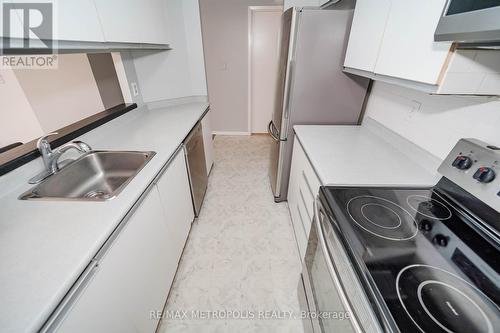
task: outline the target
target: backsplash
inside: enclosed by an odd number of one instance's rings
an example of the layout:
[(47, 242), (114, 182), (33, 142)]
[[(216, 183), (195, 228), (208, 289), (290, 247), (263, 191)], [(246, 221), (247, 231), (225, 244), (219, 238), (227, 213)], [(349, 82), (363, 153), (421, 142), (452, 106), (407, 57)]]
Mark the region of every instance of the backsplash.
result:
[(492, 144), (500, 146), (500, 100), (496, 97), (436, 96), (381, 82), (375, 82), (366, 108), (365, 117), (370, 117), (402, 136), (441, 159), (445, 158), (449, 152), (460, 138), (476, 138)]
[(48, 70), (34, 69), (30, 70), (16, 69), (0, 69), (0, 75), (4, 78), (4, 83), (0, 84), (0, 120), (0, 147), (16, 142), (28, 142), (44, 134), (58, 129), (96, 113), (104, 110), (103, 103), (86, 54), (66, 54), (58, 56), (58, 68)]

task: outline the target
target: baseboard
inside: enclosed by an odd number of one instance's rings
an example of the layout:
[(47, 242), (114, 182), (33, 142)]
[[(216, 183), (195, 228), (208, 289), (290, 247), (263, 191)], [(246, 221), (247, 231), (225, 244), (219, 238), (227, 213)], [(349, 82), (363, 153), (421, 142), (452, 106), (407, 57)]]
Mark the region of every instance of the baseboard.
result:
[(251, 134), (250, 132), (246, 132), (230, 131), (212, 131), (213, 135), (230, 136), (250, 136)]

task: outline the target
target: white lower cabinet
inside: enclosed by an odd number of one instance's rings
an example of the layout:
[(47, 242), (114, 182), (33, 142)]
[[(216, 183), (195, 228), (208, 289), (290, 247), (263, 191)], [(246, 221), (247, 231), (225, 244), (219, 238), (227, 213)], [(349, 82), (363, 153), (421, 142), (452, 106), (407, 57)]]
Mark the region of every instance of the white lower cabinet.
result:
[(85, 288), (77, 289), (78, 296), (69, 301), (65, 313), (55, 331), (76, 333), (101, 332), (154, 332), (158, 324), (158, 318), (150, 314), (153, 312), (162, 311), (167, 298), (190, 227), (194, 217), (184, 154), (181, 149), (168, 166), (156, 185), (152, 186), (146, 196), (125, 224), (102, 256), (98, 254), (96, 259), (98, 263)]
[(176, 156), (171, 162), (167, 170), (157, 183), (157, 188), (159, 192), (162, 205), (168, 230), (171, 236), (171, 240), (175, 257), (179, 260), (190, 230), (192, 221), (194, 220), (194, 214), (189, 181), (184, 150), (181, 149)]
[(294, 143), (291, 168), (289, 181), (288, 194), (288, 203), (295, 235), (301, 257), (304, 258), (308, 238), (314, 216), (314, 202), (319, 190), (321, 183), (307, 157), (299, 141), (295, 138)]

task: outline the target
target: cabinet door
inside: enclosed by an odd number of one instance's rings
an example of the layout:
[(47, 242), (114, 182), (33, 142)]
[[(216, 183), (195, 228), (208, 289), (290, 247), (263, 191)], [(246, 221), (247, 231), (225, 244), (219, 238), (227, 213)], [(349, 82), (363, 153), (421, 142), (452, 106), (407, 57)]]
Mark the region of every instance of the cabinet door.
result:
[[(7, 12), (7, 11), (3, 6), (4, 4), (15, 3), (17, 2), (13, 0), (2, 0), (0, 3), (2, 7), (1, 13), (2, 15), (0, 31), (1, 31), (0, 37), (17, 38), (24, 38), (23, 24), (23, 20), (21, 18), (22, 14), (19, 10), (11, 9)], [(23, 40), (12, 40), (10, 42), (12, 48), (23, 47)], [(3, 29), (4, 17), (7, 18), (8, 22), (9, 33)], [(3, 48), (4, 41), (0, 41), (0, 46)]]
[(57, 331), (73, 333), (102, 332), (154, 332), (159, 321), (150, 318), (150, 311), (161, 311), (164, 306), (176, 268), (177, 262), (169, 246), (172, 240), (164, 220), (160, 198), (157, 191), (153, 188), (132, 216), (99, 263), (98, 269), (94, 276), (61, 323)]
[(205, 155), (206, 163), (207, 175), (209, 174), (212, 167), (214, 161), (213, 152), (213, 143), (211, 126), (210, 115), (210, 111), (208, 111), (202, 120), (201, 125), (202, 125), (203, 139)]
[[(52, 39), (56, 40), (75, 41), (84, 41), (103, 42), (104, 38), (96, 9), (93, 0), (52, 0), (53, 8), (53, 32)], [(4, 2), (19, 3), (26, 3), (26, 1), (20, 0), (10, 0)], [(22, 11), (16, 11), (20, 21), (22, 21)], [(36, 19), (35, 15), (30, 19)], [(20, 37), (18, 32), (17, 36), (12, 37)]]
[(55, 16), (57, 25), (55, 30), (54, 39), (60, 40), (77, 41), (90, 41), (103, 42), (104, 38), (96, 8), (93, 0), (58, 0), (54, 2), (55, 8)]
[(167, 38), (167, 32), (165, 16), (165, 6), (164, 1), (160, 0), (94, 0), (101, 22), (104, 35), (106, 41), (113, 42), (146, 43), (157, 43), (164, 44), (168, 43)]
[(191, 224), (194, 218), (194, 213), (187, 170), (185, 156), (182, 149), (180, 150), (170, 164), (165, 172), (159, 180), (157, 186), (160, 196), (167, 227), (169, 231), (172, 244), (172, 250), (177, 261), (179, 260), (190, 230)]
[(347, 67), (373, 72), (374, 71), (378, 56), (391, 6), (391, 0), (357, 0), (354, 13), (347, 49), (344, 66)]
[(431, 84), (437, 84), (439, 80), (450, 50), (451, 43), (444, 42), (434, 42), (434, 33), (445, 4), (447, 0), (411, 0), (407, 1), (393, 1), (374, 73)]

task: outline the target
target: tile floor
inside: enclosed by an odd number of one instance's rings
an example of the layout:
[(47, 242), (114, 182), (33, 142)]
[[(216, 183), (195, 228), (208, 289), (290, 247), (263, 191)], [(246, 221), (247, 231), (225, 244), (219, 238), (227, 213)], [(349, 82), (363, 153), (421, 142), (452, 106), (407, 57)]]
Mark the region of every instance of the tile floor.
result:
[[(204, 203), (200, 216), (193, 224), (167, 304), (165, 316), (159, 329), (161, 333), (172, 332), (303, 332), (300, 319), (264, 319), (278, 315), (287, 316), (288, 311), (298, 314), (300, 310), (297, 297), (297, 288), (301, 267), (288, 210), (286, 203), (274, 204), (268, 177), (268, 161), (271, 142), (268, 136), (258, 136), (246, 137), (217, 136), (214, 142), (215, 164), (212, 170)], [(229, 315), (240, 317), (247, 316), (248, 319), (223, 319)], [(212, 314), (208, 311), (221, 311)]]

